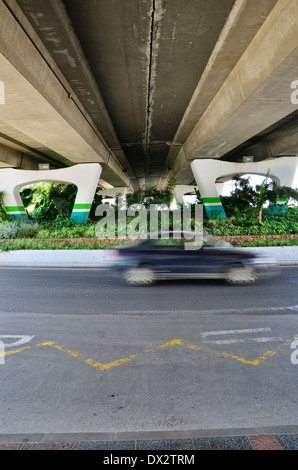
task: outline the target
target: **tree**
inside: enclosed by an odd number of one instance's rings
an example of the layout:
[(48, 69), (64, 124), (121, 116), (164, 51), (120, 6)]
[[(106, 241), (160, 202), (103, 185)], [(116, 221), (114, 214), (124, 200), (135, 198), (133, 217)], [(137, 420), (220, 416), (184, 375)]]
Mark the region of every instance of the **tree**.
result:
[(235, 187), (229, 196), (221, 196), (221, 200), (225, 210), (227, 216), (232, 216), (252, 212), (250, 211), (255, 210), (257, 200), (257, 196), (256, 192), (250, 184), (250, 177), (245, 178), (239, 177), (234, 177), (233, 180), (235, 183)]
[(0, 219), (5, 218), (6, 214), (4, 207), (4, 192), (1, 192), (0, 190)]
[(135, 204), (143, 204), (146, 208), (150, 206), (150, 204), (164, 204), (169, 207), (174, 198), (174, 189), (176, 184), (176, 180), (169, 180), (166, 188), (162, 191), (156, 190), (154, 187), (146, 191), (137, 191), (133, 193), (126, 194), (126, 201), (128, 206)]
[(261, 224), (262, 220), (263, 208), (264, 204), (268, 201), (273, 204), (276, 204), (278, 198), (286, 200), (290, 198), (298, 201), (298, 190), (287, 186), (279, 186), (274, 180), (270, 180), (270, 174), (268, 170), (265, 178), (261, 184), (256, 186), (257, 195), (258, 223)]
[(54, 220), (57, 215), (62, 214), (68, 216), (70, 216), (76, 196), (77, 190), (76, 186), (69, 184), (42, 182), (44, 183), (39, 183), (23, 188), (21, 192), (21, 196), (25, 207), (28, 211), (31, 217), (37, 220)]

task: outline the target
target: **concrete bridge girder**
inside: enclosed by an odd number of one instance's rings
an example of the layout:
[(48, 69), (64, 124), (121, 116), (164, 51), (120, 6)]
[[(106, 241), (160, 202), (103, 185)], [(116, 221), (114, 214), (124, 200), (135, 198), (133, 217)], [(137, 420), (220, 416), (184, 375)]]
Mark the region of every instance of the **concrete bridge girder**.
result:
[(124, 173), (113, 153), (108, 147), (77, 99), (70, 86), (66, 81), (29, 23), (21, 12), (15, 1), (9, 1), (10, 6), (14, 13), (1, 1), (0, 6), (0, 13), (2, 24), (0, 32), (0, 60), (1, 80), (5, 85), (5, 104), (0, 106), (0, 123), (13, 134), (15, 130), (35, 141), (38, 147), (42, 149), (49, 149), (62, 157), (69, 164), (99, 162), (103, 168), (108, 170), (110, 180), (115, 184), (123, 183), (129, 186), (130, 180), (128, 175)]
[[(187, 169), (192, 159), (207, 158), (219, 158), (241, 145), (250, 139), (297, 110), (291, 99), (292, 92), (291, 85), (297, 78), (298, 42), (298, 4), (296, 0), (279, 0), (268, 17), (220, 88), (207, 108), (202, 114), (172, 163), (178, 180), (191, 174)], [(258, 157), (263, 160), (266, 156), (289, 155), (298, 153), (297, 136), (293, 139), (293, 132), (281, 140), (277, 132), (272, 137), (273, 147), (265, 150), (267, 142), (263, 143), (264, 155), (257, 151)]]
[[(80, 39), (94, 40), (99, 36), (85, 35), (89, 24), (95, 24), (101, 10), (94, 4), (85, 18), (87, 22), (82, 31), (76, 22), (71, 1), (41, 2), (37, 5), (43, 13), (39, 14), (35, 0), (6, 0), (0, 3), (2, 26), (0, 33), (0, 56), (1, 80), (5, 81), (5, 107), (1, 106), (2, 92), (0, 88), (0, 126), (10, 134), (17, 133), (32, 142), (36, 149), (47, 154), (52, 152), (64, 159), (66, 165), (88, 162), (99, 162), (103, 171), (103, 179), (115, 186), (130, 188), (160, 180), (160, 189), (172, 177), (181, 182), (187, 182), (192, 176), (190, 164), (193, 159), (219, 158), (290, 114), (296, 109), (290, 99), (292, 82), (298, 78), (295, 74), (298, 57), (298, 0), (228, 0), (220, 2), (211, 28), (212, 7), (216, 2), (196, 2), (198, 19), (188, 26), (191, 37), (184, 31), (183, 17), (189, 24), (190, 12), (184, 16), (180, 2), (145, 2), (139, 10), (135, 1), (124, 21), (116, 16), (113, 26), (121, 29), (121, 50), (129, 55), (137, 43), (136, 39), (143, 41), (137, 57), (142, 57), (142, 71), (146, 76), (146, 101), (147, 125), (148, 147), (168, 146), (170, 151), (161, 175), (156, 169), (164, 158), (158, 152), (146, 162), (148, 171), (145, 175), (133, 173), (126, 158), (99, 90), (91, 65), (84, 54)], [(208, 44), (208, 49), (201, 45), (196, 51), (205, 56), (201, 66), (197, 85), (188, 105), (182, 102), (178, 112), (185, 111), (173, 139), (163, 142), (153, 139), (151, 131), (155, 130), (159, 136), (168, 131), (171, 121), (164, 118), (169, 114), (159, 114), (158, 110), (175, 109), (175, 100), (169, 93), (184, 87), (186, 82), (178, 83), (176, 74), (172, 82), (163, 87), (163, 77), (173, 75), (173, 58), (181, 55), (181, 47), (190, 39), (200, 32)], [(278, 154), (294, 153), (298, 151), (297, 139), (289, 132), (273, 136), (255, 149), (258, 159)], [(4, 166), (36, 165), (35, 156), (30, 155), (30, 150), (14, 149), (7, 154), (0, 148)], [(77, 74), (64, 76), (59, 45), (50, 47), (50, 39), (67, 46), (64, 50), (72, 64), (81, 67)], [(129, 93), (133, 90), (132, 84), (143, 83), (144, 75), (136, 77), (135, 69), (127, 56), (126, 68), (121, 68), (121, 76), (131, 81)], [(119, 88), (112, 98), (113, 108), (123, 110), (128, 103), (120, 89), (123, 84), (113, 77), (113, 86)], [(135, 28), (134, 35), (124, 35), (131, 18), (129, 12), (134, 11), (133, 24)], [(88, 89), (96, 99), (91, 107), (87, 109)], [(125, 109), (125, 115), (130, 122), (139, 120)], [(109, 33), (108, 13), (104, 20), (105, 34)], [(85, 79), (83, 87), (69, 77)], [(46, 26), (54, 26), (52, 33), (41, 32)], [(122, 3), (113, 0), (113, 12)], [(211, 43), (207, 39), (209, 26), (213, 36)], [(141, 103), (136, 104), (128, 109), (136, 112)], [(116, 108), (116, 98), (123, 100), (121, 107)], [(98, 113), (90, 114), (89, 110), (98, 107)], [(192, 41), (186, 43), (189, 50), (194, 46)], [(179, 25), (182, 29), (180, 36), (175, 29)], [(166, 126), (158, 125), (162, 116)], [(135, 168), (140, 169), (137, 157), (135, 161)], [(131, 144), (122, 140), (123, 148)], [(151, 51), (149, 66), (147, 60), (150, 47)], [(89, 57), (97, 59), (94, 50)], [(99, 124), (105, 129), (104, 139)], [(165, 53), (172, 53), (169, 62)], [(128, 94), (131, 102), (136, 95)], [(109, 62), (109, 74), (114, 69)], [(128, 8), (129, 2), (124, 3), (122, 8)], [(198, 12), (201, 5), (205, 7), (203, 12)], [(87, 47), (95, 47), (91, 40)], [(91, 116), (98, 118), (96, 125)], [(84, 33), (79, 39), (75, 27), (80, 34)], [(115, 115), (119, 124), (122, 118)], [(150, 163), (155, 170), (150, 173)], [(163, 101), (167, 96), (167, 107)], [(123, 129), (129, 130), (125, 122)]]
[[(90, 5), (90, 15), (82, 9), (82, 2), (63, 1), (50, 2), (40, 1), (38, 5), (34, 0), (5, 0), (19, 22), (25, 25), (25, 29), (56, 72), (51, 55), (66, 73), (67, 66), (63, 68), (63, 57), (74, 65), (80, 64), (80, 72), (68, 75), (68, 84), (59, 73), (60, 82), (66, 83), (66, 91), (72, 82), (83, 104), (87, 107), (86, 91), (91, 91), (101, 109), (99, 113), (94, 112), (94, 104), (88, 108), (79, 107), (82, 113), (93, 106), (94, 117), (105, 116), (109, 118), (93, 77), (103, 80), (105, 89), (108, 77), (99, 70), (108, 68), (116, 95), (112, 96), (112, 108), (120, 110), (123, 123), (135, 121), (133, 130), (140, 129), (139, 123), (144, 121), (126, 110), (130, 109), (138, 114), (140, 102), (137, 98), (138, 90), (129, 95), (133, 89), (142, 89), (141, 116), (146, 115), (146, 148), (150, 148), (147, 157), (145, 178), (149, 185), (159, 179), (158, 171), (153, 171), (164, 157), (160, 148), (166, 147), (157, 136), (167, 135), (166, 141), (173, 140), (168, 129), (178, 129), (180, 117), (187, 106), (187, 101), (183, 101), (182, 94), (190, 98), (199, 77), (203, 74), (204, 86), (198, 100), (199, 108), (186, 113), (187, 118), (177, 133), (178, 140), (187, 136), (201, 113), (208, 105), (221, 83), (225, 79), (256, 33), (262, 26), (266, 17), (278, 0), (223, 0), (219, 3), (215, 1), (188, 2), (188, 9), (178, 1), (173, 1), (137, 2), (125, 2), (114, 0), (111, 4), (112, 17), (96, 4)], [(106, 37), (100, 36), (102, 42), (95, 49), (94, 40), (99, 37), (86, 31), (90, 25), (94, 27), (99, 16), (104, 16), (102, 27), (110, 40), (114, 56), (119, 48), (126, 53), (116, 55), (122, 66), (116, 74), (131, 82), (127, 88), (130, 104), (120, 91), (121, 85), (111, 75), (111, 71), (115, 70), (103, 52)], [(128, 175), (131, 176), (129, 165), (124, 165), (123, 151), (119, 148), (113, 156), (100, 154), (104, 174), (111, 167), (120, 180), (116, 184), (128, 184), (117, 165), (128, 169)], [(109, 126), (103, 125), (109, 148), (117, 148), (117, 136), (110, 119)], [(188, 60), (180, 62), (187, 64), (187, 74), (181, 84), (174, 66), (186, 53)], [(115, 44), (108, 31), (116, 26), (119, 31), (119, 41)], [(139, 159), (124, 145), (131, 145), (131, 139), (126, 140), (122, 135), (123, 144), (131, 159)], [(135, 49), (142, 66), (136, 69), (130, 55), (135, 56)], [(120, 129), (126, 129), (127, 133), (135, 139), (135, 134), (129, 126), (120, 124)], [(138, 161), (133, 161), (140, 182), (143, 178)], [(38, 73), (36, 77), (27, 75), (32, 83), (39, 83)], [(113, 122), (119, 123), (122, 119), (114, 111)], [(191, 59), (199, 57), (195, 67), (190, 67)], [(118, 18), (114, 13), (118, 9), (125, 18)], [(76, 131), (81, 135), (85, 127), (77, 126)], [(97, 49), (102, 56), (103, 62), (98, 61)], [(80, 14), (89, 23), (82, 25)], [(87, 143), (97, 151), (90, 139)], [(41, 41), (48, 46), (48, 55)], [(163, 82), (171, 75), (165, 88)], [(209, 72), (211, 67), (213, 73), (211, 82)], [(82, 87), (77, 84), (83, 76)], [(72, 116), (64, 110), (69, 121)], [(206, 89), (206, 83), (211, 83), (210, 89)], [(74, 101), (76, 96), (70, 92)], [(41, 90), (46, 97), (47, 91)], [(107, 67), (102, 67), (102, 63), (106, 63)], [(92, 78), (92, 66), (95, 73)], [(109, 157), (113, 166), (108, 162)]]

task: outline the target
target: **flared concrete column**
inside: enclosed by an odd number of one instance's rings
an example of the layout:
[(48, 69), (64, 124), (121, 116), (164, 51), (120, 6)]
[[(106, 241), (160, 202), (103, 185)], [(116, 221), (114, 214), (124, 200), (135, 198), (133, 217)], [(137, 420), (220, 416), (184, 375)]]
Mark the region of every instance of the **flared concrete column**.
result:
[(218, 163), (223, 163), (217, 161), (207, 159), (209, 160), (195, 160), (191, 163), (191, 167), (196, 181), (207, 216), (211, 219), (221, 219), (226, 218), (226, 215), (220, 199), (219, 195), (217, 191), (216, 181), (218, 168)]
[(45, 170), (34, 171), (10, 169), (0, 169), (0, 191), (4, 191), (4, 205), (6, 213), (16, 219), (28, 220), (28, 219), (20, 194), (21, 188), (27, 185), (44, 181), (66, 183), (74, 184), (78, 189), (71, 217), (74, 222), (84, 224), (87, 222), (95, 192), (96, 192), (102, 169), (101, 165), (95, 163), (81, 164), (66, 168), (54, 170)]
[[(224, 218), (226, 217), (217, 189), (216, 181), (218, 178), (239, 176), (247, 174), (264, 175), (268, 174), (281, 186), (294, 187), (295, 182), (298, 181), (298, 157), (280, 157), (280, 158), (264, 160), (259, 162), (238, 163), (221, 161), (212, 159), (200, 159), (195, 160), (190, 164), (203, 201), (208, 218)], [(278, 199), (277, 203), (279, 208), (278, 212), (281, 213), (286, 207), (287, 201)]]
[(196, 185), (176, 185), (174, 189), (174, 195), (176, 202), (182, 204), (184, 203), (184, 198), (182, 197), (186, 194), (194, 191), (194, 186)]
[(71, 218), (74, 222), (83, 224), (87, 223), (95, 193), (96, 192), (102, 169), (99, 164), (90, 164), (82, 165), (84, 164), (76, 166), (78, 173), (74, 175), (73, 183), (78, 187), (78, 191), (71, 216)]

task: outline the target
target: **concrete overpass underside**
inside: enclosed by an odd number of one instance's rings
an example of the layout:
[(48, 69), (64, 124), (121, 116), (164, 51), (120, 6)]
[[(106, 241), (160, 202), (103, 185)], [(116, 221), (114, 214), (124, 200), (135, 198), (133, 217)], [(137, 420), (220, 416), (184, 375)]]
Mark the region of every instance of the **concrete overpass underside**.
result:
[(195, 159), (216, 159), (239, 162), (244, 155), (253, 155), (256, 162), (273, 157), (298, 155), (298, 105), (291, 97), (295, 91), (290, 85), (298, 79), (298, 0), (8, 0), (0, 0), (0, 78), (5, 90), (3, 102), (0, 106), (0, 167), (35, 169), (40, 162), (49, 162), (52, 168), (62, 168), (78, 163), (100, 163), (103, 169), (101, 183), (103, 188), (126, 186), (133, 190), (155, 187), (161, 190), (172, 177), (179, 184), (186, 184), (194, 180), (190, 164)]

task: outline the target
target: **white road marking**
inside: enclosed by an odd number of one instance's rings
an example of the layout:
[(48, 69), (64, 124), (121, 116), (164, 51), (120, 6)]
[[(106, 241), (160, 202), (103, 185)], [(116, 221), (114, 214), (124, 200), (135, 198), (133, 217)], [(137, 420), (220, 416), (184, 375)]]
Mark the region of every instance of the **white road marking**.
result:
[(5, 357), (4, 355), (5, 351), (5, 347), (3, 342), (1, 340), (0, 342), (0, 365), (4, 365), (5, 363)]
[[(30, 342), (34, 337), (35, 336), (23, 335), (0, 335), (0, 338), (1, 340), (5, 347), (19, 346), (19, 345)], [(17, 341), (11, 342), (12, 341), (8, 342), (2, 341), (2, 340), (9, 339), (15, 339), (13, 338), (17, 339)]]
[(235, 330), (228, 330), (210, 331), (201, 333), (203, 343), (224, 344), (248, 343), (257, 342), (264, 342), (281, 341), (281, 339), (276, 337), (264, 337), (242, 338), (222, 339), (218, 340), (212, 339), (207, 338), (216, 336), (237, 335), (243, 335), (254, 333), (264, 333), (272, 331), (268, 326), (264, 328), (247, 329)]
[(298, 311), (298, 305), (294, 305), (292, 306), (270, 307), (262, 307), (238, 308), (223, 309), (197, 310), (156, 310), (121, 310), (114, 312), (117, 314), (133, 314), (131, 315), (140, 314), (178, 314), (176, 315), (183, 314), (238, 314), (236, 313), (243, 314), (254, 314), (266, 312), (276, 312), (281, 311), (285, 312), (290, 311)]

